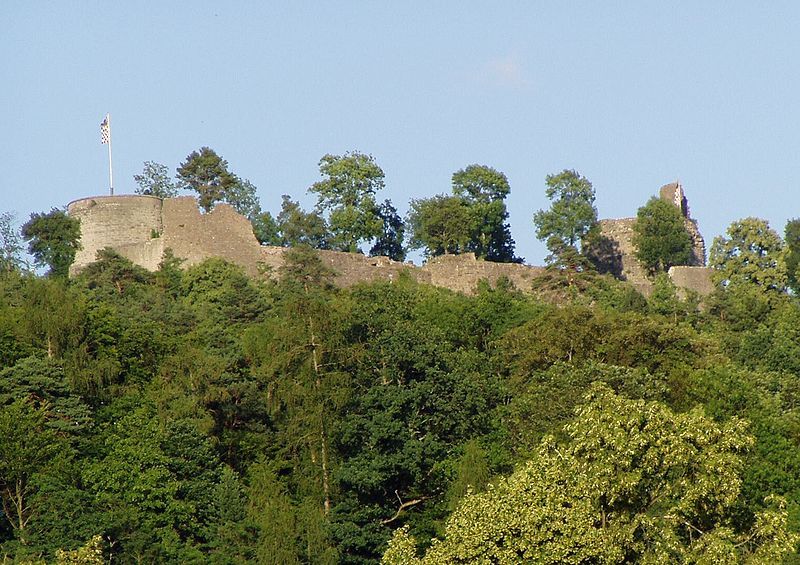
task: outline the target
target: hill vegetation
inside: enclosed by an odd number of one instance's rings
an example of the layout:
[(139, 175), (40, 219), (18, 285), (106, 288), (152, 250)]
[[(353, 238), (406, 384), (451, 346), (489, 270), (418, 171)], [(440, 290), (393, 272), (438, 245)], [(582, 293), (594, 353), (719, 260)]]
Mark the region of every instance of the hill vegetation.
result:
[[(580, 238), (591, 233), (593, 192), (588, 181), (571, 171), (551, 178), (557, 215), (540, 214), (537, 225), (551, 245), (553, 266), (529, 294), (506, 283), (480, 285), (471, 297), (406, 279), (338, 288), (311, 246), (292, 246), (279, 274), (253, 280), (238, 267), (215, 258), (182, 270), (179, 259), (166, 256), (158, 272), (147, 272), (108, 249), (74, 279), (66, 279), (59, 245), (72, 250), (69, 219), (56, 212), (34, 215), (26, 232), (34, 257), (52, 273), (40, 277), (25, 269), (8, 215), (0, 217), (3, 251), (0, 273), (0, 550), (7, 562), (116, 563), (614, 563), (641, 562), (800, 563), (800, 302), (788, 286), (796, 281), (795, 225), (785, 243), (762, 221), (743, 219), (711, 248), (717, 288), (704, 303), (681, 298), (654, 261), (654, 293), (646, 299), (627, 284), (596, 272), (581, 255)], [(326, 244), (351, 249), (397, 233), (362, 213), (392, 215), (373, 198), (380, 181), (371, 158), (349, 155), (372, 176), (354, 188), (342, 180), (336, 159), (324, 160), (329, 178), (315, 189), (325, 198), (318, 225), (338, 222)], [(467, 211), (464, 217), (494, 217), (492, 230), (468, 222), (469, 237), (452, 244), (515, 261), (502, 200), (508, 189), (500, 172), (468, 167), (460, 172), (452, 194), (435, 197)], [(576, 209), (582, 224), (573, 230), (563, 222)], [(244, 185), (233, 176), (214, 190)], [(251, 205), (251, 220), (263, 222), (265, 214)], [(430, 251), (452, 245), (444, 237)], [(353, 193), (337, 192), (339, 182)]]

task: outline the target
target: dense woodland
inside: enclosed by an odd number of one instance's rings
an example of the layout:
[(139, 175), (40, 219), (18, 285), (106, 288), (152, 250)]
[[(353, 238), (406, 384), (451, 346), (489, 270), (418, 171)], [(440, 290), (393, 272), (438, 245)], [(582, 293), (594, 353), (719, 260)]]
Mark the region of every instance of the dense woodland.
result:
[[(569, 170), (546, 179), (553, 206), (534, 215), (535, 231), (552, 252), (547, 273), (529, 289), (481, 285), (471, 297), (405, 279), (336, 289), (309, 241), (289, 238), (315, 222), (324, 246), (357, 252), (383, 238), (402, 252), (405, 227), (427, 256), (467, 250), (494, 260), (516, 260), (505, 217), (501, 173), (485, 167), (456, 172), (452, 194), (414, 202), (409, 219), (370, 223), (357, 213), (370, 209), (391, 217), (391, 203), (375, 205), (374, 191), (348, 192), (336, 180), (339, 157), (321, 161), (320, 208), (277, 219), (255, 212), (270, 239), (289, 247), (281, 271), (253, 280), (238, 267), (214, 258), (185, 269), (169, 255), (156, 273), (147, 272), (108, 249), (75, 278), (66, 277), (79, 230), (62, 211), (34, 214), (21, 230), (30, 252), (48, 274), (28, 270), (7, 214), (0, 226), (4, 246), (0, 274), (0, 553), (7, 562), (118, 563), (653, 563), (795, 563), (800, 521), (800, 305), (796, 293), (800, 228), (791, 221), (784, 240), (759, 219), (738, 220), (711, 248), (717, 291), (705, 300), (680, 296), (662, 271), (682, 258), (680, 225), (651, 201), (640, 209), (640, 258), (654, 276), (654, 293), (647, 299), (627, 284), (595, 270), (585, 246), (596, 220), (591, 183)], [(448, 206), (500, 221), (473, 222), (470, 232), (449, 239), (433, 228), (437, 213)], [(662, 250), (647, 244), (665, 239), (676, 241)], [(226, 201), (224, 189), (206, 203)], [(199, 196), (213, 184), (198, 180)], [(478, 182), (468, 172), (491, 176)]]

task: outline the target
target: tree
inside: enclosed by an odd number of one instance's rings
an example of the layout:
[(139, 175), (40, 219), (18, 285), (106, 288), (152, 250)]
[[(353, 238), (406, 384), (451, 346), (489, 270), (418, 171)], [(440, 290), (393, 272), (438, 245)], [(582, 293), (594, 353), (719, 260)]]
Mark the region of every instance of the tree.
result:
[(422, 247), (427, 258), (444, 254), (457, 254), (466, 252), (472, 233), (472, 219), (468, 205), (462, 197), (456, 196), (438, 195), (431, 198), (423, 199), (415, 199), (411, 201), (408, 224), (412, 232), (410, 247), (418, 249)]
[(454, 173), (452, 177), (453, 194), (465, 199), (470, 210), (472, 232), (468, 248), (475, 253), (476, 257), (499, 262), (514, 262), (514, 241), (511, 237), (506, 206), (504, 201), (510, 192), (510, 187), (506, 175), (488, 166), (474, 164)]
[(134, 179), (138, 186), (135, 190), (135, 194), (148, 195), (163, 198), (172, 198), (177, 196), (179, 188), (172, 180), (169, 175), (168, 169), (165, 165), (151, 161), (145, 161), (143, 170), (141, 174), (134, 175)]
[(68, 216), (65, 211), (53, 208), (50, 213), (33, 213), (27, 223), (22, 226), (21, 234), (29, 242), (28, 251), (34, 256), (37, 266), (48, 266), (50, 275), (56, 277), (68, 277), (69, 266), (73, 263), (77, 251), (80, 247), (80, 220)]
[(259, 199), (257, 195), (257, 188), (248, 180), (235, 177), (235, 182), (226, 190), (222, 196), (222, 201), (230, 205), (240, 214), (248, 218), (251, 222), (255, 222), (261, 213), (261, 208)]
[(26, 399), (19, 399), (6, 406), (0, 406), (0, 486), (0, 496), (4, 515), (22, 543), (26, 543), (26, 529), (32, 514), (30, 498), (35, 491), (34, 476), (42, 471), (49, 464), (56, 453), (63, 449), (63, 444), (52, 429), (46, 426), (46, 407), (35, 408)]
[(294, 201), (287, 195), (283, 195), (281, 210), (277, 217), (277, 226), (280, 231), (280, 236), (281, 245), (292, 247), (306, 245), (318, 249), (329, 249), (331, 236), (325, 219), (318, 212), (305, 212), (298, 203)]
[(328, 221), (332, 235), (333, 247), (338, 250), (357, 253), (361, 244), (380, 237), (383, 232), (383, 223), (375, 197), (376, 193), (384, 187), (384, 173), (372, 156), (356, 152), (350, 152), (340, 156), (327, 154), (319, 162), (320, 173), (325, 179), (315, 183), (308, 190), (317, 195), (317, 209), (322, 213), (328, 213)]
[(800, 219), (792, 219), (787, 222), (784, 234), (784, 240), (786, 248), (785, 261), (788, 285), (796, 294), (800, 292)]
[(370, 251), (370, 256), (385, 256), (396, 261), (404, 261), (406, 253), (403, 243), (405, 226), (396, 209), (392, 204), (390, 200), (386, 200), (378, 208), (378, 214), (383, 223), (383, 233), (376, 240)]
[(203, 147), (198, 151), (194, 151), (188, 155), (186, 159), (177, 170), (179, 179), (183, 185), (183, 188), (197, 192), (199, 196), (199, 204), (204, 210), (209, 211), (215, 203), (224, 200), (228, 192), (237, 182), (237, 177), (228, 171), (228, 163), (209, 147)]
[(767, 220), (751, 217), (733, 222), (727, 229), (727, 238), (719, 236), (714, 239), (709, 256), (709, 265), (715, 269), (712, 278), (717, 284), (727, 288), (743, 284), (755, 285), (763, 289), (782, 292), (786, 288), (787, 280), (786, 265), (783, 254), (783, 243), (779, 235), (770, 228)]
[(280, 228), (277, 221), (270, 212), (266, 211), (258, 214), (252, 221), (254, 234), (259, 243), (263, 245), (276, 246), (282, 245), (280, 232)]
[(672, 203), (653, 197), (643, 206), (638, 209), (636, 221), (633, 226), (633, 243), (636, 247), (635, 255), (642, 265), (651, 273), (668, 271), (671, 266), (690, 264), (692, 257), (692, 240), (685, 226), (683, 217), (679, 209)]
[(14, 227), (14, 215), (8, 212), (4, 212), (0, 214), (0, 272), (7, 272), (20, 270), (24, 264), (22, 257), (22, 246), (19, 233)]
[(544, 438), (533, 459), (485, 493), (467, 495), (447, 523), (443, 540), (435, 541), (422, 559), (415, 558), (414, 544), (405, 528), (396, 533), (383, 560), (385, 564), (432, 563), (602, 563), (733, 562), (775, 563), (794, 548), (799, 536), (788, 531), (785, 503), (774, 499), (770, 508), (757, 514), (750, 530), (741, 531), (732, 527), (733, 507), (740, 493), (744, 451), (753, 444), (745, 422), (734, 417), (721, 425), (706, 417), (700, 409), (676, 414), (658, 402), (632, 401), (615, 395), (606, 385), (593, 384), (573, 422), (564, 428), (569, 441), (561, 445), (552, 438)]
[(533, 222), (536, 227), (536, 237), (545, 242), (551, 254), (547, 261), (558, 265), (574, 267), (580, 250), (580, 245), (583, 239), (597, 222), (597, 211), (594, 205), (595, 192), (590, 181), (573, 170), (565, 170), (560, 173), (547, 175), (545, 195), (553, 202), (549, 210), (540, 210), (534, 214)]
[(508, 181), (504, 174), (492, 168), (481, 165), (471, 165), (454, 173), (452, 179), (452, 195), (438, 195), (431, 198), (412, 200), (408, 220), (408, 224), (413, 234), (409, 244), (413, 248), (424, 248), (426, 257), (473, 252), (478, 258), (501, 262), (518, 261), (514, 256), (514, 242), (511, 237), (507, 211), (504, 200), (510, 191)]

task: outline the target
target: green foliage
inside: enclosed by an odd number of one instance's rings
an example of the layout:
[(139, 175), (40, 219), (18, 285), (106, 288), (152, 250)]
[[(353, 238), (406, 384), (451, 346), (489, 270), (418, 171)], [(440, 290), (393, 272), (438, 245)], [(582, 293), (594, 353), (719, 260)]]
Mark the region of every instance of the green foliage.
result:
[(4, 212), (0, 214), (0, 273), (21, 270), (25, 264), (22, 256), (23, 246), (22, 248), (20, 233), (14, 227), (14, 215), (8, 212)]
[(50, 268), (49, 274), (54, 277), (67, 277), (70, 266), (73, 262), (77, 251), (80, 247), (80, 221), (69, 216), (64, 211), (53, 208), (50, 213), (35, 213), (31, 214), (30, 220), (22, 226), (21, 232), (23, 237), (29, 242), (28, 249), (35, 259), (37, 266)]
[(453, 194), (466, 200), (469, 209), (471, 234), (468, 250), (474, 252), (477, 257), (498, 262), (511, 262), (516, 261), (514, 254), (514, 241), (511, 237), (507, 208), (504, 201), (510, 192), (510, 186), (504, 174), (490, 167), (474, 164), (454, 173), (452, 177)]
[(56, 553), (56, 565), (101, 565), (105, 563), (103, 552), (103, 540), (101, 535), (95, 535), (81, 547), (75, 550), (68, 551), (59, 549)]
[(323, 217), (317, 212), (304, 212), (297, 202), (292, 201), (288, 195), (283, 195), (281, 210), (277, 217), (277, 224), (280, 234), (279, 245), (293, 247), (306, 245), (316, 249), (329, 249), (331, 245), (330, 241), (331, 237), (327, 223)]
[(67, 380), (61, 367), (51, 360), (29, 357), (18, 362), (13, 366), (0, 371), (0, 406), (8, 404), (17, 399), (25, 399), (45, 413), (45, 426), (59, 433), (61, 437), (80, 433), (91, 426), (92, 420), (90, 409), (72, 389)]
[(43, 472), (63, 446), (55, 431), (47, 426), (47, 404), (35, 408), (27, 399), (19, 399), (0, 408), (0, 490), (4, 520), (9, 523), (19, 541), (24, 545), (28, 536), (28, 524), (35, 510), (30, 500), (35, 491), (35, 476)]
[(282, 245), (280, 229), (277, 221), (270, 212), (260, 212), (252, 221), (254, 234), (259, 243), (263, 245), (276, 246)]
[[(285, 264), (270, 278), (252, 279), (235, 265), (212, 259), (185, 269), (167, 252), (158, 273), (144, 271), (109, 249), (72, 280), (7, 271), (0, 280), (0, 433), (0, 492), (10, 509), (0, 514), (0, 552), (10, 560), (52, 562), (86, 549), (93, 536), (102, 535), (104, 558), (120, 563), (150, 562), (241, 563), (255, 562), (375, 564), (383, 554), (411, 564), (427, 551), (427, 559), (460, 540), (490, 548), (506, 518), (525, 522), (502, 539), (511, 549), (526, 528), (553, 535), (536, 546), (554, 560), (584, 556), (635, 561), (648, 552), (671, 551), (663, 561), (699, 561), (713, 554), (717, 561), (775, 562), (800, 528), (800, 362), (800, 307), (792, 293), (765, 292), (756, 284), (730, 284), (716, 292), (703, 311), (679, 300), (667, 277), (656, 277), (654, 294), (647, 301), (628, 284), (589, 270), (550, 269), (531, 296), (506, 281), (480, 283), (469, 296), (418, 283), (411, 277), (335, 289), (333, 273), (313, 248), (302, 246), (284, 250)], [(307, 226), (292, 201), (277, 236), (283, 246), (292, 230), (322, 247), (330, 236), (320, 214), (309, 214)], [(485, 183), (459, 177), (458, 206), (469, 212), (503, 194)], [(748, 419), (754, 442), (747, 453), (730, 452), (742, 439), (739, 417)], [(386, 203), (384, 227), (387, 246), (401, 226)], [(467, 232), (459, 252), (476, 246), (475, 231)], [(486, 517), (483, 510), (505, 501), (507, 511)], [(669, 512), (703, 532), (666, 520)], [(22, 492), (22, 528), (13, 502)], [(555, 506), (529, 505), (531, 493)], [(769, 495), (775, 493), (789, 501), (784, 511)], [(715, 419), (699, 417), (698, 405)], [(565, 428), (578, 408), (580, 419)]]
[(396, 261), (404, 261), (406, 253), (403, 245), (405, 226), (396, 209), (392, 204), (390, 200), (385, 200), (378, 208), (378, 214), (383, 223), (383, 233), (376, 240), (370, 251), (370, 256), (385, 256)]
[(728, 238), (720, 236), (715, 238), (710, 251), (709, 263), (715, 270), (713, 277), (714, 283), (727, 288), (745, 284), (755, 285), (762, 290), (783, 292), (787, 284), (787, 274), (783, 251), (783, 243), (779, 235), (770, 228), (767, 221), (751, 217), (733, 222), (727, 229)]
[(376, 193), (384, 187), (384, 173), (371, 156), (354, 151), (340, 156), (327, 154), (319, 162), (320, 173), (324, 180), (314, 183), (308, 191), (317, 195), (317, 207), (319, 211), (328, 214), (328, 221), (332, 236), (332, 248), (343, 251), (358, 252), (361, 244), (381, 237), (383, 230), (383, 223), (375, 197)]
[(445, 254), (472, 252), (479, 258), (500, 262), (519, 261), (514, 255), (514, 244), (508, 223), (508, 214), (504, 200), (511, 190), (504, 174), (489, 167), (480, 165), (471, 165), (454, 173), (452, 180), (453, 186), (452, 195), (438, 195), (431, 198), (411, 200), (408, 223), (413, 235), (410, 242), (412, 248), (424, 248), (425, 256), (430, 257)]
[[(444, 539), (434, 543), (420, 563), (456, 563), (485, 562), (504, 563), (539, 562), (543, 563), (720, 561), (729, 562), (747, 559), (760, 563), (775, 562), (792, 550), (799, 537), (786, 531), (786, 510), (781, 501), (760, 514), (751, 531), (738, 531), (730, 526), (731, 509), (740, 492), (743, 451), (753, 444), (743, 421), (732, 419), (721, 426), (706, 418), (700, 409), (678, 415), (660, 404), (631, 401), (615, 395), (605, 386), (593, 386), (573, 422), (564, 428), (570, 440), (563, 445), (545, 438), (533, 459), (485, 493), (468, 495), (448, 521)], [(407, 531), (398, 532), (383, 563), (407, 563), (415, 558)]]
[(161, 198), (171, 198), (177, 196), (179, 188), (172, 180), (169, 174), (168, 169), (165, 165), (151, 161), (145, 161), (141, 174), (134, 175), (134, 179), (138, 186), (134, 191), (136, 194), (153, 196)]
[(253, 222), (258, 218), (261, 213), (260, 203), (257, 194), (257, 189), (248, 179), (241, 179), (237, 177), (234, 184), (229, 187), (225, 192), (223, 199), (225, 203), (229, 204), (239, 213)]
[(594, 205), (595, 191), (590, 181), (573, 170), (565, 170), (560, 173), (547, 175), (545, 195), (553, 202), (549, 210), (540, 210), (534, 214), (533, 222), (536, 227), (536, 237), (545, 242), (551, 254), (547, 261), (561, 266), (575, 267), (582, 241), (597, 222), (597, 211)]
[(207, 147), (203, 147), (198, 151), (194, 151), (188, 155), (186, 159), (177, 169), (178, 178), (182, 185), (181, 188), (197, 192), (199, 197), (199, 205), (205, 210), (209, 212), (216, 202), (224, 201), (229, 192), (237, 185), (237, 177), (228, 171), (228, 163), (213, 150)]
[(785, 263), (787, 275), (787, 282), (789, 286), (796, 294), (800, 292), (800, 219), (792, 219), (787, 222), (784, 234), (784, 239), (786, 250), (785, 259)]
[(423, 248), (427, 258), (445, 254), (459, 254), (467, 251), (471, 235), (469, 207), (463, 197), (455, 196), (438, 195), (431, 198), (421, 199), (413, 199), (410, 204), (410, 211), (407, 221), (412, 233), (410, 241), (410, 247), (416, 249)]
[(636, 221), (633, 226), (634, 233), (632, 241), (636, 249), (636, 257), (639, 261), (650, 273), (665, 272), (672, 266), (690, 264), (692, 257), (692, 240), (685, 226), (683, 217), (679, 209), (671, 203), (653, 196), (645, 205), (638, 209)]
[(106, 437), (100, 458), (84, 468), (83, 479), (97, 506), (104, 511), (101, 527), (132, 557), (152, 561), (199, 559), (199, 546), (208, 536), (207, 525), (215, 519), (216, 511), (212, 497), (220, 478), (220, 466), (208, 439), (204, 439), (192, 426), (180, 421), (160, 424), (148, 406), (137, 409), (120, 420)]

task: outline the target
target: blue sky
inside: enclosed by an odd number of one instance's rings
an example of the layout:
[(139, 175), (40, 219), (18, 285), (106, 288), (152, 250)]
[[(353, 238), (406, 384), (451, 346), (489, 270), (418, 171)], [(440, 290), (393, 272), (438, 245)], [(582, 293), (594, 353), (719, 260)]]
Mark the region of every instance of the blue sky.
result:
[(175, 167), (193, 150), (209, 145), (228, 160), (231, 170), (257, 185), (263, 208), (277, 212), (281, 194), (289, 194), (310, 208), (314, 200), (304, 191), (319, 178), (317, 164), (321, 155), (356, 150), (372, 154), (386, 173), (386, 196), (404, 213), (410, 200), (449, 191), (452, 172), (476, 162), (506, 172), (512, 188), (508, 203), (518, 253), (538, 265), (547, 253), (535, 237), (530, 216), (549, 204), (544, 195), (544, 176), (572, 167), (594, 182), (600, 217), (628, 217), (664, 184), (680, 178), (708, 245), (734, 220), (747, 216), (764, 217), (781, 233), (787, 219), (799, 216), (800, 136), (800, 3), (690, 2), (176, 2), (0, 2), (0, 149), (2, 211), (14, 211), (21, 222), (32, 212), (63, 206), (73, 199), (108, 192), (107, 152), (100, 142), (99, 125), (106, 112), (112, 113), (115, 187), (118, 194), (134, 192), (133, 176), (147, 159)]

